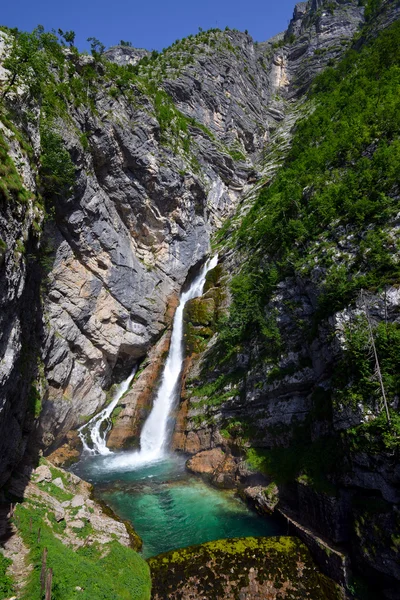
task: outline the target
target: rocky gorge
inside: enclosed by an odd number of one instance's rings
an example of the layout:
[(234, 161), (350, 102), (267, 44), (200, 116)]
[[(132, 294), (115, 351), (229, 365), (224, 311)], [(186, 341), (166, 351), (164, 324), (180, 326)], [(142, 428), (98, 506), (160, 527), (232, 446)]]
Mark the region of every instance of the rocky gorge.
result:
[[(334, 579), (349, 597), (367, 597), (398, 598), (399, 567), (398, 362), (399, 283), (398, 263), (398, 126), (396, 97), (398, 2), (312, 1), (297, 4), (287, 31), (268, 41), (256, 44), (246, 32), (212, 30), (191, 36), (156, 54), (121, 45), (85, 56), (64, 41), (39, 29), (29, 35), (0, 30), (1, 92), (0, 137), (1, 168), (0, 203), (0, 329), (1, 483), (12, 497), (11, 474), (42, 453), (54, 460), (76, 443), (76, 431), (110, 400), (113, 386), (139, 367), (132, 385), (113, 414), (108, 446), (114, 449), (138, 447), (141, 427), (150, 410), (170, 341), (172, 319), (182, 287), (189, 284), (209, 253), (219, 251), (219, 265), (208, 273), (203, 296), (189, 301), (184, 314), (186, 355), (172, 448), (192, 456), (187, 467), (217, 486), (237, 488), (260, 512), (283, 515), (291, 533), (301, 538), (324, 574)], [(391, 428), (386, 428), (377, 367), (388, 392)], [(266, 565), (257, 565), (261, 579), (243, 580), (243, 590), (254, 599)], [(352, 93), (366, 121), (346, 112)], [(311, 564), (306, 549), (292, 541), (299, 563)], [(319, 148), (304, 166), (296, 167), (307, 148)], [(341, 132), (346, 130), (358, 144), (341, 143)], [(374, 103), (373, 110), (358, 90), (363, 87)], [(369, 88), (369, 80), (383, 81), (386, 87)], [(351, 65), (366, 73), (360, 84)], [(195, 592), (170, 590), (171, 598)], [(323, 206), (317, 199), (335, 188)], [(358, 196), (348, 182), (357, 178)], [(338, 128), (330, 135), (331, 122)]]

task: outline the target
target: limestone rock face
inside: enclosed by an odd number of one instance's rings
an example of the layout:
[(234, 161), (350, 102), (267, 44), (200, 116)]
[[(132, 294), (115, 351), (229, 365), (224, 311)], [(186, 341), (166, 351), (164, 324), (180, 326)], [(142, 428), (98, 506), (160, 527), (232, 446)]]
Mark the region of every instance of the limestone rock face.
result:
[[(76, 182), (72, 193), (56, 198), (53, 218), (47, 222), (41, 244), (47, 273), (42, 286), (43, 302), (34, 324), (31, 320), (35, 311), (22, 309), (39, 305), (39, 291), (34, 289), (34, 269), (26, 270), (26, 258), (13, 255), (18, 238), (28, 238), (34, 211), (19, 206), (18, 213), (5, 215), (3, 225), (9, 232), (0, 235), (8, 250), (0, 247), (1, 276), (7, 278), (1, 318), (4, 383), (8, 406), (14, 405), (6, 424), (14, 430), (12, 453), (21, 454), (28, 386), (21, 401), (15, 400), (15, 377), (11, 372), (23, 338), (29, 347), (41, 346), (41, 371), (47, 382), (37, 434), (38, 443), (52, 451), (65, 440), (66, 433), (100, 410), (106, 400), (106, 390), (131, 370), (135, 362), (143, 360), (169, 324), (166, 310), (170, 296), (177, 295), (192, 266), (198, 264), (208, 254), (210, 234), (233, 212), (259, 176), (259, 158), (280, 126), (286, 124), (287, 138), (297, 117), (291, 99), (303, 92), (316, 72), (345, 49), (337, 40), (347, 40), (363, 17), (355, 2), (337, 4), (333, 16), (312, 5), (296, 9), (292, 29), (296, 30), (294, 42), (287, 31), (286, 37), (256, 45), (249, 35), (234, 31), (211, 31), (180, 42), (155, 58), (150, 67), (140, 60), (150, 58), (146, 51), (123, 45), (107, 50), (105, 58), (120, 68), (134, 69), (148, 85), (130, 83), (127, 93), (117, 76), (103, 76), (109, 71), (92, 57), (64, 53), (80, 77), (89, 66), (103, 77), (95, 89), (88, 88), (88, 102), (70, 104), (68, 118), (55, 125), (76, 168)], [(19, 160), (15, 141), (10, 146), (10, 153), (18, 163), (27, 188), (35, 190), (35, 167), (25, 158)], [(37, 121), (28, 123), (27, 135), (36, 153), (41, 147)], [(169, 107), (167, 123), (160, 108), (160, 93)], [(12, 100), (24, 113), (22, 88)], [(38, 380), (37, 365), (32, 365), (32, 380)], [(30, 106), (29, 113), (39, 115), (39, 108)], [(311, 60), (322, 43), (324, 51)], [(23, 300), (24, 289), (33, 296)]]
[(141, 59), (150, 54), (148, 50), (140, 48), (136, 48), (125, 45), (120, 45), (110, 48), (104, 53), (108, 60), (112, 61), (122, 66), (131, 65), (136, 65)]
[[(40, 380), (40, 365), (37, 360), (42, 328), (40, 298), (40, 280), (39, 269), (29, 254), (36, 252), (38, 245), (38, 236), (36, 232), (40, 227), (43, 217), (42, 208), (34, 201), (35, 187), (35, 177), (34, 168), (27, 159), (19, 142), (11, 130), (0, 124), (0, 139), (8, 148), (9, 156), (18, 167), (14, 167), (14, 176), (19, 179), (21, 188), (29, 198), (23, 203), (18, 201), (12, 194), (8, 197), (0, 191), (0, 486), (5, 482), (15, 464), (22, 458), (35, 414), (35, 403), (43, 392), (38, 381), (37, 389), (32, 389), (32, 383), (35, 379)], [(0, 36), (0, 58), (2, 45)]]

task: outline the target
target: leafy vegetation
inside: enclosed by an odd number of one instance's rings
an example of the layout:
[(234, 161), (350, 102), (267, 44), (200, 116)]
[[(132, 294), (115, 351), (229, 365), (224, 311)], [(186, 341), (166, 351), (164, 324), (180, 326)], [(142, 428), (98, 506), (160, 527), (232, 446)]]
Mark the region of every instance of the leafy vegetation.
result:
[(333, 475), (339, 468), (343, 468), (342, 459), (343, 448), (339, 435), (324, 437), (310, 443), (308, 423), (304, 423), (293, 430), (294, 435), (288, 447), (278, 447), (266, 450), (261, 448), (253, 447), (248, 449), (246, 459), (252, 468), (270, 476), (276, 483), (286, 483), (298, 479), (310, 485), (316, 490), (330, 494), (335, 494), (336, 490), (332, 482), (328, 479), (327, 474)]
[(69, 153), (64, 145), (62, 137), (53, 130), (43, 127), (41, 134), (41, 141), (42, 149), (40, 163), (40, 175), (44, 193), (46, 197), (51, 198), (58, 196), (64, 196), (70, 192), (75, 180), (75, 167)]
[[(34, 567), (22, 596), (23, 600), (38, 600), (43, 597), (40, 581), (43, 549), (48, 548), (47, 567), (53, 570), (52, 600), (70, 600), (75, 597), (85, 600), (113, 600), (117, 598), (124, 600), (148, 600), (150, 596), (150, 580), (148, 567), (136, 552), (121, 545), (117, 542), (112, 542), (102, 547), (92, 545), (84, 546), (76, 550), (62, 543), (54, 534), (49, 524), (53, 522), (42, 506), (26, 502), (18, 506), (16, 512), (16, 523), (25, 543), (30, 548), (30, 560)], [(37, 535), (40, 528), (40, 537)]]
[(7, 568), (11, 565), (11, 560), (7, 558), (0, 552), (0, 594), (2, 598), (6, 598), (12, 596), (13, 592), (13, 582), (11, 577), (7, 573)]
[[(317, 320), (328, 316), (351, 302), (361, 288), (375, 290), (400, 281), (400, 268), (397, 262), (398, 240), (388, 231), (388, 223), (397, 215), (400, 165), (400, 99), (398, 92), (400, 81), (400, 26), (398, 22), (358, 52), (351, 50), (336, 68), (329, 68), (316, 79), (309, 99), (315, 107), (314, 112), (299, 123), (286, 163), (269, 186), (262, 189), (255, 204), (243, 221), (238, 231), (236, 249), (250, 258), (232, 282), (232, 304), (229, 318), (221, 329), (220, 339), (224, 354), (230, 353), (251, 336), (258, 338), (272, 357), (279, 353), (279, 333), (273, 311), (268, 305), (278, 283), (286, 277), (296, 273), (307, 275), (323, 260), (319, 284)], [(338, 241), (351, 245), (351, 255), (338, 250)], [(321, 243), (325, 243), (329, 251), (321, 258)]]
[[(341, 403), (355, 406), (361, 401), (369, 398), (372, 405), (380, 401), (381, 392), (378, 378), (376, 376), (376, 365), (370, 342), (367, 323), (365, 316), (360, 316), (356, 321), (348, 326), (345, 331), (346, 339), (346, 348), (336, 370), (335, 377), (336, 401)], [(374, 337), (377, 353), (380, 360), (380, 365), (383, 381), (387, 396), (391, 398), (400, 392), (400, 325), (396, 323), (388, 323), (380, 322), (374, 332)]]
[(24, 187), (22, 180), (12, 160), (9, 155), (9, 146), (1, 132), (0, 133), (0, 199), (4, 200), (8, 202), (14, 201), (22, 203), (27, 203), (32, 198), (32, 194)]

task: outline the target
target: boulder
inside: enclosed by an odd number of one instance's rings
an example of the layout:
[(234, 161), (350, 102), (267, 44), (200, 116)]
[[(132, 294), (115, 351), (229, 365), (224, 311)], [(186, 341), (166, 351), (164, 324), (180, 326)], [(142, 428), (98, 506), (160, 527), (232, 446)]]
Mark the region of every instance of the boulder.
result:
[(50, 469), (47, 465), (41, 465), (34, 471), (33, 476), (35, 483), (40, 483), (44, 481), (47, 482), (51, 482), (52, 480), (52, 475)]

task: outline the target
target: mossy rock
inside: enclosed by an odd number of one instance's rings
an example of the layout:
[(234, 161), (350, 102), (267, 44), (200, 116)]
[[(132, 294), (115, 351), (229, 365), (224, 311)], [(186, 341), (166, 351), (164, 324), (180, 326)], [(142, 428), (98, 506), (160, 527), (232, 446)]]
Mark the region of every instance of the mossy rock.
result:
[(212, 598), (216, 600), (239, 600), (244, 597), (248, 600), (263, 598), (276, 599), (292, 598), (290, 599), (331, 600), (339, 597), (339, 589), (332, 580), (329, 589), (329, 596), (326, 595), (326, 578), (321, 576), (314, 564), (306, 547), (299, 539), (292, 537), (279, 537), (259, 538), (250, 537), (246, 538), (224, 539), (161, 554), (148, 560), (152, 577), (152, 600), (168, 598), (175, 600)]
[(213, 330), (208, 327), (195, 327), (189, 323), (186, 328), (184, 336), (185, 351), (186, 355), (190, 355), (194, 353), (199, 353), (205, 350), (208, 341), (213, 334)]
[(221, 264), (218, 263), (214, 269), (210, 270), (207, 274), (205, 283), (203, 291), (205, 293), (210, 289), (216, 287), (220, 284), (220, 280), (223, 273), (223, 269)]
[(188, 302), (185, 308), (185, 322), (198, 326), (205, 326), (209, 325), (213, 322), (215, 309), (215, 304), (213, 298), (206, 298), (201, 297), (192, 299)]

